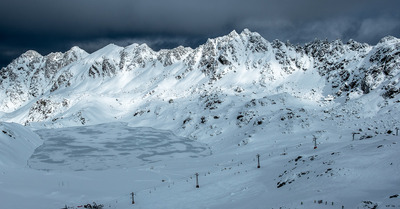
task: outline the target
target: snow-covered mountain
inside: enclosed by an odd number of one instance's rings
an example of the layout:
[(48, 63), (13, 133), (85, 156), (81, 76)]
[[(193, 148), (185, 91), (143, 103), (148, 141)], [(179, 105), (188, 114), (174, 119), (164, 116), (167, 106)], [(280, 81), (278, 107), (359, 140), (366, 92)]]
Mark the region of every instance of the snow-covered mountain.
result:
[[(232, 208), (235, 204), (226, 195), (244, 194), (241, 198), (255, 202), (248, 207), (253, 209), (266, 198), (262, 196), (265, 191), (284, 195), (294, 191), (308, 191), (304, 195), (289, 197), (286, 203), (273, 195), (270, 199), (272, 205), (294, 205), (293, 201), (312, 200), (307, 194), (313, 193), (336, 202), (344, 202), (354, 206), (362, 201), (357, 198), (385, 202), (392, 193), (400, 193), (395, 189), (400, 179), (394, 175), (380, 180), (386, 184), (374, 185), (377, 189), (368, 195), (363, 195), (370, 187), (362, 185), (376, 177), (361, 174), (367, 172), (380, 176), (400, 172), (400, 164), (392, 159), (400, 156), (396, 152), (396, 133), (399, 126), (400, 80), (400, 40), (390, 36), (384, 38), (374, 46), (350, 40), (346, 43), (339, 41), (316, 40), (303, 46), (294, 45), (276, 40), (269, 42), (255, 32), (245, 30), (239, 34), (234, 31), (225, 36), (209, 40), (195, 49), (180, 47), (169, 50), (154, 51), (145, 44), (122, 47), (111, 44), (91, 54), (75, 47), (64, 53), (54, 53), (44, 56), (29, 50), (0, 71), (0, 121), (7, 122), (0, 126), (6, 140), (15, 136), (9, 132), (39, 130), (33, 133), (35, 147), (41, 142), (36, 134), (48, 139), (47, 147), (38, 148), (27, 163), (31, 168), (44, 168), (43, 157), (54, 156), (49, 162), (61, 162), (54, 168), (66, 166), (84, 168), (86, 164), (70, 165), (71, 159), (62, 159), (65, 153), (46, 154), (50, 149), (63, 150), (58, 145), (77, 147), (95, 146), (104, 147), (112, 138), (97, 133), (109, 129), (118, 136), (124, 135), (132, 127), (149, 127), (159, 130), (167, 130), (192, 142), (207, 144), (203, 147), (167, 137), (178, 151), (180, 147), (193, 147), (189, 151), (197, 158), (201, 158), (196, 150), (212, 150), (207, 162), (196, 161), (200, 166), (188, 166), (186, 162), (180, 167), (165, 159), (161, 161), (157, 171), (173, 179), (169, 172), (175, 172), (179, 175), (188, 175), (194, 167), (205, 172), (212, 166), (211, 184), (220, 181), (229, 183), (240, 182), (232, 186), (236, 192), (226, 191), (220, 187), (212, 189), (220, 193), (221, 201), (207, 204), (209, 208)], [(275, 171), (265, 170), (261, 173), (269, 178), (261, 181), (265, 188), (255, 184), (254, 180), (263, 178), (261, 174), (254, 174), (251, 166), (240, 167), (244, 159), (254, 157), (255, 153), (261, 153)], [(86, 131), (94, 136), (83, 135), (67, 137), (49, 131), (53, 129), (58, 133), (83, 132), (73, 126), (84, 126)], [(354, 190), (346, 189), (348, 193), (363, 191), (346, 197), (335, 190), (345, 186), (352, 181), (356, 182)], [(51, 143), (55, 136), (67, 139), (77, 137), (74, 142)], [(115, 145), (110, 145), (122, 156), (130, 156)], [(120, 163), (107, 166), (91, 165), (86, 168), (118, 167)], [(313, 151), (313, 139), (324, 148)], [(171, 208), (188, 208), (169, 201)], [(111, 157), (123, 161), (125, 166), (131, 162), (127, 158)], [(99, 145), (91, 145), (93, 136), (100, 140)], [(249, 176), (240, 178), (237, 174), (249, 171)], [(337, 187), (319, 186), (327, 181), (329, 185), (337, 183)], [(167, 198), (169, 191), (165, 188), (160, 196)], [(373, 207), (375, 203), (364, 202), (365, 207)], [(236, 170), (228, 171), (233, 164), (238, 165)], [(193, 208), (205, 208), (200, 202)], [(235, 208), (244, 208), (247, 204), (241, 203)], [(314, 208), (303, 204), (298, 208)], [(368, 168), (368, 162), (373, 162), (373, 168)], [(334, 177), (326, 180), (326, 174)], [(179, 191), (188, 192), (182, 186)], [(161, 204), (152, 208), (164, 208)], [(255, 195), (253, 200), (247, 192)], [(223, 172), (232, 174), (226, 177)], [(156, 144), (157, 149), (164, 146)], [(382, 196), (376, 195), (383, 190)], [(379, 171), (371, 171), (379, 167)]]
[[(174, 109), (174, 105), (163, 105), (174, 102), (186, 103), (198, 114), (203, 113), (206, 118), (210, 116), (208, 112), (227, 105), (223, 98), (230, 97), (243, 97), (234, 104), (243, 105), (252, 100), (282, 93), (301, 99), (321, 103), (325, 101), (344, 101), (375, 91), (385, 99), (393, 99), (399, 92), (398, 75), (399, 71), (400, 41), (393, 37), (385, 37), (375, 46), (358, 43), (352, 40), (345, 44), (338, 40), (332, 42), (316, 40), (303, 46), (296, 46), (278, 41), (268, 42), (257, 33), (246, 30), (239, 34), (233, 31), (229, 35), (209, 40), (204, 44), (195, 49), (180, 47), (170, 50), (154, 51), (147, 46), (134, 44), (124, 48), (113, 45), (109, 45), (89, 55), (77, 46), (64, 53), (53, 53), (43, 56), (33, 51), (26, 52), (6, 67), (1, 69), (0, 92), (0, 110), (4, 112), (3, 120), (27, 124), (33, 122), (65, 123), (67, 117), (78, 123), (96, 123), (85, 106), (89, 103), (107, 104), (119, 114), (112, 114), (106, 109), (97, 113), (102, 114), (104, 119), (109, 120), (113, 117), (122, 118), (129, 121), (132, 116), (146, 117), (147, 113), (162, 115), (157, 109)], [(180, 114), (190, 118), (190, 112), (181, 110)], [(201, 118), (192, 118), (198, 122)]]
[[(230, 126), (253, 126), (257, 124), (274, 123), (273, 118), (283, 118), (296, 113), (283, 101), (290, 98), (299, 103), (294, 108), (303, 109), (305, 104), (324, 106), (339, 111), (341, 106), (351, 104), (351, 99), (375, 95), (379, 95), (380, 101), (379, 106), (384, 106), (385, 102), (396, 102), (399, 91), (400, 41), (393, 37), (385, 37), (375, 46), (358, 43), (352, 40), (345, 44), (338, 40), (332, 42), (316, 40), (303, 46), (296, 46), (278, 41), (268, 42), (257, 33), (245, 30), (239, 34), (234, 31), (228, 35), (209, 40), (204, 44), (195, 49), (180, 47), (174, 49), (155, 52), (146, 45), (134, 44), (124, 48), (111, 44), (91, 54), (75, 47), (65, 53), (52, 53), (44, 57), (33, 51), (26, 52), (1, 71), (0, 102), (1, 117), (3, 121), (15, 122), (27, 125), (36, 122), (55, 127), (74, 125), (94, 124), (111, 121), (135, 122), (141, 125), (171, 129), (185, 136), (190, 133), (192, 137), (199, 137), (196, 133), (202, 126), (201, 131), (213, 131), (206, 123), (220, 118), (231, 122)], [(323, 109), (331, 116), (342, 113)], [(277, 103), (280, 99), (280, 103), (275, 109), (271, 104)], [(216, 133), (222, 132), (225, 127), (220, 127)], [(157, 126), (154, 121), (160, 121)]]

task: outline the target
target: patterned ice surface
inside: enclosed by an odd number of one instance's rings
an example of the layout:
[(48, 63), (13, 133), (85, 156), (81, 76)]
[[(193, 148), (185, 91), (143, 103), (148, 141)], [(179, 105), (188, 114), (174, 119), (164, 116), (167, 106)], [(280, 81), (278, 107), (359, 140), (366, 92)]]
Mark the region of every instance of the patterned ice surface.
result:
[(77, 171), (90, 170), (101, 170), (120, 167), (133, 167), (154, 162), (185, 157), (195, 158), (201, 156), (205, 156), (210, 154), (209, 148), (204, 144), (182, 137), (176, 136), (172, 132), (163, 130), (157, 130), (152, 128), (142, 127), (136, 128), (127, 126), (125, 123), (110, 123), (90, 126), (38, 130), (37, 133), (45, 142), (39, 147), (35, 151), (28, 161), (28, 165), (32, 168), (42, 170), (73, 170)]

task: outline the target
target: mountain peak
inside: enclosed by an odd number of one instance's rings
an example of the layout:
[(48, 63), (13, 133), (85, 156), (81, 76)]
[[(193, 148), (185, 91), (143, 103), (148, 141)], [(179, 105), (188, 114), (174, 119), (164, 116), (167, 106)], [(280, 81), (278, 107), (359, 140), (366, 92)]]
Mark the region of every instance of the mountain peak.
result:
[(86, 51), (77, 46), (74, 46), (69, 50), (66, 52), (74, 52), (83, 54), (84, 53), (88, 53)]
[(123, 50), (125, 48), (116, 45), (112, 43), (111, 43), (98, 50), (87, 56), (87, 58), (89, 58), (91, 60), (103, 59), (104, 56), (110, 57), (111, 56), (119, 56), (119, 52)]
[(142, 51), (154, 52), (152, 48), (151, 48), (145, 43), (141, 44), (138, 46)]
[(391, 35), (387, 36), (386, 36), (379, 41), (379, 43), (386, 43), (391, 42), (396, 43), (394, 42), (399, 42), (399, 39), (393, 36), (389, 36)]
[(246, 28), (242, 30), (244, 31), (241, 32), (241, 35), (249, 35), (253, 33), (247, 28)]
[(228, 35), (230, 37), (237, 37), (240, 35), (235, 31), (237, 30), (235, 30), (231, 31)]
[(125, 47), (125, 50), (134, 50), (140, 45), (138, 43), (134, 43), (132, 44), (131, 44)]
[(33, 58), (42, 57), (42, 55), (36, 51), (34, 50), (29, 50), (27, 51), (20, 56), (23, 57), (27, 57), (31, 59)]
[(113, 43), (111, 43), (107, 45), (101, 49), (99, 50), (111, 50), (119, 49), (123, 48)]

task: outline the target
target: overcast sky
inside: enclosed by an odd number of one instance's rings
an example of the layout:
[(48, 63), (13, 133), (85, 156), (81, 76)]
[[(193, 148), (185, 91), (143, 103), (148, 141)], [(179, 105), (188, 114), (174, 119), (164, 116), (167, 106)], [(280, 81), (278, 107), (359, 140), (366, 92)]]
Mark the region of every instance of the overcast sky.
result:
[(91, 53), (110, 43), (125, 46), (134, 43), (146, 43), (155, 50), (162, 48), (172, 48), (180, 45), (189, 46), (194, 48), (203, 43), (209, 38), (225, 35), (234, 30), (239, 32), (246, 28), (258, 32), (269, 41), (276, 39), (302, 44), (311, 41), (316, 38), (333, 40), (339, 38), (345, 41), (350, 39), (375, 45), (383, 36), (391, 35), (400, 38), (400, 0), (395, 0), (0, 0), (0, 67), (4, 67), (22, 53), (30, 49), (36, 50), (43, 55), (58, 51), (65, 51), (76, 45)]

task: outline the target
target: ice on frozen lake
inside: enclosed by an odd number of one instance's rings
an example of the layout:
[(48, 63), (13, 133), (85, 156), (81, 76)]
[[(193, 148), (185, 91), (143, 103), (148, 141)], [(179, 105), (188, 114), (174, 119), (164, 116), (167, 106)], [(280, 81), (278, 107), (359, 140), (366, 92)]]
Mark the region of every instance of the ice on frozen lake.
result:
[(28, 161), (28, 165), (32, 168), (42, 170), (73, 170), (77, 171), (90, 170), (101, 170), (120, 167), (122, 168), (133, 167), (149, 163), (171, 159), (186, 157), (196, 158), (197, 157), (206, 156), (210, 154), (209, 148), (204, 144), (182, 137), (176, 136), (171, 131), (157, 130), (152, 128), (142, 127), (137, 128), (131, 127), (124, 123), (108, 123), (98, 125), (79, 127), (60, 128), (56, 130), (50, 129), (38, 130), (37, 133), (44, 141), (43, 145), (37, 148)]

